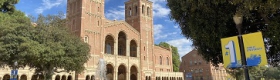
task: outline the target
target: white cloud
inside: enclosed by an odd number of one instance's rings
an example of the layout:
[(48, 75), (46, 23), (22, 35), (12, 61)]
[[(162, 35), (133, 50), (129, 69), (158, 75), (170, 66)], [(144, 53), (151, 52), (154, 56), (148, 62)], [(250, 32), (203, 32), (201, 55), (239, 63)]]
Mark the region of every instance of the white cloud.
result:
[(160, 24), (155, 24), (154, 27), (154, 35), (160, 35), (161, 31), (162, 33), (163, 26)]
[(178, 39), (167, 41), (167, 43), (178, 48), (178, 52), (181, 58), (183, 56), (192, 50), (194, 48), (190, 45), (192, 45), (192, 41), (189, 40), (185, 38), (182, 38)]
[(178, 33), (179, 32), (175, 32), (163, 33), (163, 27), (165, 27), (161, 24), (155, 24), (154, 27), (154, 38), (155, 40), (162, 39), (166, 38), (172, 35), (177, 35)]
[(154, 17), (158, 17), (159, 18), (163, 17), (167, 17), (170, 12), (170, 9), (168, 8), (163, 7), (164, 4), (156, 3), (154, 3), (153, 6), (153, 11)]
[(50, 9), (54, 7), (56, 7), (64, 3), (65, 2), (67, 1), (65, 0), (41, 0), (43, 1), (42, 6), (37, 8), (36, 10), (35, 8), (36, 13), (40, 14), (41, 13), (42, 13), (46, 10)]
[(116, 19), (117, 20), (124, 20), (125, 13), (124, 6), (118, 6), (118, 8), (116, 8), (109, 10), (105, 13), (105, 17), (112, 20)]
[(158, 18), (167, 17), (170, 12), (170, 9), (163, 6), (167, 5), (165, 4), (167, 3), (166, 0), (149, 0), (153, 2), (153, 14), (155, 18)]
[(174, 26), (174, 28), (179, 28), (179, 26)]

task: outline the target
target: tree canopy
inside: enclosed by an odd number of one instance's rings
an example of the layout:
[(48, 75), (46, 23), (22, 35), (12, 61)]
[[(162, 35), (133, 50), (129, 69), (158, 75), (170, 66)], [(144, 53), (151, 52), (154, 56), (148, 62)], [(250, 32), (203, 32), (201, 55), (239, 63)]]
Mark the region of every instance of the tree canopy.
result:
[(0, 12), (7, 13), (5, 12), (12, 13), (15, 11), (16, 11), (15, 6), (13, 6), (19, 2), (19, 0), (0, 0)]
[(280, 18), (279, 14), (280, 2), (279, 0), (253, 0), (255, 1), (247, 0), (167, 0), (167, 6), (171, 9), (171, 13), (170, 18), (176, 21), (180, 26), (183, 35), (187, 38), (193, 41), (193, 46), (198, 50), (199, 54), (203, 56), (204, 59), (213, 63), (216, 64), (223, 62), (220, 39), (223, 38), (237, 35), (238, 33), (237, 28), (236, 30), (236, 25), (233, 20), (233, 16), (236, 15), (243, 17), (242, 30), (241, 30), (243, 34), (259, 31), (263, 31), (263, 36), (265, 40), (265, 45), (267, 53), (269, 59), (271, 63), (279, 62), (280, 58), (278, 55), (280, 50), (279, 40), (280, 36), (279, 20)]
[[(19, 62), (17, 67), (29, 67), (35, 71), (35, 73), (40, 73), (44, 75), (46, 79), (51, 79), (52, 74), (56, 72), (65, 72), (74, 71), (78, 73), (82, 72), (85, 68), (84, 69), (84, 64), (88, 61), (89, 57), (89, 53), (90, 49), (88, 44), (83, 42), (80, 37), (77, 36), (70, 32), (65, 25), (66, 19), (64, 19), (62, 14), (56, 15), (49, 15), (45, 16), (41, 15), (35, 20), (35, 24), (31, 25), (31, 20), (27, 17), (21, 12), (16, 10), (12, 12), (8, 12), (12, 9), (6, 9), (1, 11), (0, 12), (0, 66), (5, 66), (14, 67), (14, 62)], [(14, 0), (4, 0), (4, 3), (8, 3)], [(0, 5), (3, 4), (0, 0)], [(4, 8), (0, 6), (1, 9), (5, 9)]]
[(178, 72), (179, 70), (180, 62), (180, 58), (177, 47), (175, 47), (165, 42), (161, 42), (156, 46), (159, 46), (163, 48), (169, 49), (171, 46), (172, 52), (172, 56), (173, 70), (174, 72)]

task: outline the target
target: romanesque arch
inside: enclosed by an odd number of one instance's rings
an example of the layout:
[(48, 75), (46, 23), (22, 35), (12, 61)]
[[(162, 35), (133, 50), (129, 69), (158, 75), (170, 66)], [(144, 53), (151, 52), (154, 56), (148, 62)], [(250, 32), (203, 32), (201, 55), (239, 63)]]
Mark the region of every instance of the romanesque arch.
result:
[(86, 77), (86, 80), (90, 80), (90, 76), (88, 74)]
[(62, 80), (66, 80), (66, 75), (63, 75), (61, 79)]
[(167, 57), (166, 60), (166, 64), (169, 65), (169, 57)]
[(120, 65), (118, 68), (118, 79), (116, 80), (126, 80), (126, 75), (127, 77), (126, 72), (126, 67), (124, 65)]
[(120, 33), (119, 31), (118, 38), (118, 55), (125, 56), (126, 56), (126, 38), (127, 40), (126, 35), (122, 30)]
[(95, 76), (93, 74), (91, 77), (91, 80), (95, 80)]
[(105, 49), (104, 50), (106, 51), (103, 51), (107, 54), (112, 54), (113, 56), (114, 52), (114, 39), (111, 35), (107, 35), (105, 39)]
[(58, 75), (56, 75), (55, 80), (60, 80), (60, 76)]
[(146, 15), (144, 14), (145, 12), (144, 13), (145, 8), (143, 4), (142, 7), (142, 14)]
[(114, 68), (111, 64), (107, 64), (106, 67), (107, 73), (106, 71), (107, 80), (114, 80), (113, 76), (114, 74)]
[(3, 77), (3, 80), (10, 80), (10, 76), (11, 77), (9, 74), (5, 74)]
[(67, 80), (72, 80), (72, 76), (70, 74), (67, 78)]
[(137, 57), (137, 44), (135, 40), (131, 40), (130, 43), (130, 57)]
[(21, 75), (20, 78), (20, 80), (27, 80), (27, 76), (25, 75)]
[(130, 80), (137, 80), (138, 78), (138, 71), (136, 66), (132, 66), (130, 69)]

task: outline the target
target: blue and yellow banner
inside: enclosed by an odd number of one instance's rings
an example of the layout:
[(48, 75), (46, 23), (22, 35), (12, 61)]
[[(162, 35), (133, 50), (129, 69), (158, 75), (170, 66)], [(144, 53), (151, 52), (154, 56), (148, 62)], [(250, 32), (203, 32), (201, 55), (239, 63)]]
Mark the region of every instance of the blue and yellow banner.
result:
[(234, 37), (222, 38), (221, 41), (222, 44), (221, 45), (223, 57), (224, 65), (225, 68), (235, 68), (240, 67), (242, 66), (240, 52), (238, 37), (236, 36), (232, 36)]
[[(253, 33), (242, 35), (244, 50), (245, 52), (247, 65), (245, 66), (262, 66), (267, 65), (267, 60), (266, 53), (264, 45), (263, 37), (261, 32), (257, 32)], [(238, 68), (242, 66), (242, 64), (240, 50), (238, 38), (238, 36), (232, 36), (234, 37), (222, 38), (221, 41), (221, 45), (223, 57), (224, 63), (224, 67), (227, 68)]]
[(262, 34), (261, 32), (257, 32), (253, 33), (242, 35), (243, 38), (244, 48), (246, 56), (247, 66), (262, 66), (267, 65), (267, 60), (266, 53), (265, 49), (266, 50), (264, 46), (264, 42), (263, 39)]

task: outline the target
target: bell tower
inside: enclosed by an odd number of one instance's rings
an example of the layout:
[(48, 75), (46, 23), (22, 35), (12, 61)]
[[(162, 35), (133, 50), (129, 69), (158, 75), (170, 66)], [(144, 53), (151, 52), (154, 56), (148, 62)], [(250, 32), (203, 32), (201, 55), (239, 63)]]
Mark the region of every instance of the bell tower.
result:
[(76, 35), (80, 37), (84, 40), (84, 42), (89, 44), (91, 46), (90, 49), (90, 56), (94, 56), (89, 59), (87, 63), (84, 64), (86, 70), (80, 74), (75, 74), (75, 80), (80, 80), (86, 78), (90, 73), (88, 72), (96, 70), (95, 67), (97, 67), (97, 64), (101, 54), (102, 40), (101, 41), (102, 26), (103, 26), (105, 22), (104, 10), (105, 0), (67, 0), (67, 21), (66, 23), (70, 30)]
[(154, 58), (153, 48), (154, 44), (153, 27), (153, 6), (151, 1), (147, 0), (127, 0), (129, 1), (125, 2), (125, 21), (137, 30), (140, 34), (140, 50), (141, 64), (142, 74), (141, 79), (150, 78), (152, 77), (152, 80), (154, 80), (152, 76), (155, 74), (153, 73), (154, 67), (154, 62), (153, 64)]
[(84, 34), (85, 36), (84, 32), (85, 30), (89, 30), (93, 31), (98, 29), (95, 27), (101, 27), (102, 25), (103, 20), (105, 19), (104, 14), (104, 0), (67, 0), (67, 25), (71, 31), (78, 35), (82, 37)]

